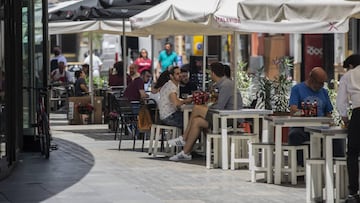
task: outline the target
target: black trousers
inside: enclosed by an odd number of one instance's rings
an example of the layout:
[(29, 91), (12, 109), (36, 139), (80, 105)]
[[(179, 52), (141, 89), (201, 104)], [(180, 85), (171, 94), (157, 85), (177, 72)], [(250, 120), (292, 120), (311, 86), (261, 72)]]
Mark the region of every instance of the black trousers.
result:
[(349, 182), (349, 186), (348, 186), (350, 195), (351, 194), (357, 194), (357, 193), (359, 189), (359, 169), (358, 160), (360, 149), (360, 108), (357, 108), (352, 111), (352, 115), (348, 128), (348, 134), (347, 165)]

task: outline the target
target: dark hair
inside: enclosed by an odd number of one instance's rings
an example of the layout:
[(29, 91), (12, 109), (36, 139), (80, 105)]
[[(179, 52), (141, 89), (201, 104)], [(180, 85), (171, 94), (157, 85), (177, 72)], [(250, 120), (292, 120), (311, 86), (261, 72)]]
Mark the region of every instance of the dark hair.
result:
[(167, 69), (166, 71), (162, 72), (157, 80), (157, 81), (154, 87), (155, 88), (157, 89), (162, 87), (164, 84), (170, 80), (170, 73)]
[(231, 76), (231, 70), (229, 65), (225, 64), (223, 65), (224, 67), (224, 75), (228, 78), (232, 77)]
[(116, 69), (118, 76), (123, 76), (124, 72), (123, 69), (124, 71), (123, 66), (123, 62), (121, 61), (117, 62), (112, 66)]
[(182, 68), (180, 69), (181, 73), (185, 72), (188, 73), (189, 71), (189, 70)]
[(172, 66), (174, 67), (169, 68), (169, 73), (172, 75), (174, 75), (175, 71), (175, 69), (179, 69), (181, 67), (177, 66)]
[(211, 70), (215, 75), (219, 77), (223, 77), (225, 74), (224, 65), (218, 62), (215, 62), (210, 65)]
[(165, 45), (170, 45), (170, 47), (172, 47), (172, 43), (168, 42), (166, 42)]
[(83, 70), (77, 70), (77, 72), (76, 70), (74, 74), (76, 79), (78, 79), (79, 78), (82, 71)]
[(148, 73), (152, 74), (150, 70), (148, 69), (143, 70), (140, 74), (143, 75), (146, 75), (144, 74)]
[(354, 68), (359, 65), (360, 65), (360, 55), (358, 54), (355, 54), (351, 55), (344, 60), (343, 65), (344, 68), (350, 68), (350, 65), (354, 66), (352, 67)]

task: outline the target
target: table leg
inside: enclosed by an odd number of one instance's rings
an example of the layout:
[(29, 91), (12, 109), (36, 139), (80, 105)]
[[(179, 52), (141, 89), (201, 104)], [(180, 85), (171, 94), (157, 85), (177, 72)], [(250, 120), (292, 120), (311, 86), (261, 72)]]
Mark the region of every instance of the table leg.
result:
[(259, 130), (259, 122), (260, 118), (255, 118), (253, 119), (254, 121), (254, 127), (253, 132), (258, 134), (259, 137), (261, 134)]
[(228, 147), (227, 130), (227, 119), (225, 118), (221, 118), (221, 137), (222, 159), (222, 169), (227, 170), (228, 170)]
[[(321, 158), (321, 139), (322, 135), (317, 133), (311, 133), (310, 138), (310, 157), (313, 158)], [(311, 173), (315, 175), (313, 175), (314, 180), (310, 180), (313, 182), (310, 184), (314, 185), (312, 187), (314, 191), (313, 195), (314, 194), (317, 194), (321, 196), (322, 196), (322, 189), (320, 191), (319, 188), (324, 188), (323, 187), (323, 185), (319, 186), (319, 184), (322, 184), (322, 181), (320, 181), (322, 176), (322, 171), (320, 170), (322, 166), (320, 165), (314, 165), (312, 170)]]
[(334, 187), (333, 178), (334, 180), (333, 173), (333, 154), (332, 143), (332, 139), (330, 136), (326, 136), (325, 139), (325, 145), (326, 149), (325, 154), (325, 165), (326, 170), (325, 175), (326, 193), (326, 201), (327, 203), (334, 202)]
[(274, 179), (274, 183), (277, 184), (281, 184), (281, 175), (282, 157), (282, 126), (275, 125), (275, 162)]

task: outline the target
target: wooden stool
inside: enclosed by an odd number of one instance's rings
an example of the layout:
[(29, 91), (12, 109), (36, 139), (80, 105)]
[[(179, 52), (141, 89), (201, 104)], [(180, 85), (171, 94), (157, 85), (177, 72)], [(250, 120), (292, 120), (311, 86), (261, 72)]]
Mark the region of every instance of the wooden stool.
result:
[[(291, 184), (296, 185), (297, 183), (297, 176), (305, 176), (305, 168), (303, 167), (298, 167), (297, 162), (297, 152), (298, 150), (302, 150), (303, 154), (303, 159), (305, 164), (305, 160), (308, 159), (309, 155), (308, 150), (308, 145), (300, 145), (296, 146), (288, 145), (283, 145), (282, 148), (283, 152), (287, 152), (286, 151), (288, 152), (288, 164), (286, 165), (284, 161), (282, 162), (283, 164), (282, 172), (285, 173), (290, 173), (291, 175)], [(286, 156), (285, 153), (284, 154), (283, 158), (284, 157)]]
[[(273, 156), (275, 145), (272, 143), (251, 143), (252, 152), (251, 157), (250, 168), (249, 166), (251, 173), (251, 182), (256, 182), (256, 173), (265, 173), (266, 177), (267, 183), (272, 183), (273, 171)], [(262, 157), (259, 156), (259, 151), (261, 151), (261, 155)]]
[(249, 164), (249, 170), (250, 168), (250, 159), (252, 152), (250, 143), (258, 142), (258, 135), (253, 133), (243, 133), (239, 134), (229, 135), (231, 141), (230, 160), (230, 166), (231, 170), (235, 170), (235, 163), (245, 163)]
[(306, 162), (306, 202), (309, 203), (313, 202), (314, 199), (318, 200), (322, 200), (322, 194), (323, 182), (322, 178), (323, 176), (322, 174), (323, 168), (325, 164), (325, 160), (323, 159), (307, 159)]
[(173, 149), (176, 147), (172, 146), (171, 149), (166, 141), (164, 152), (160, 152), (159, 147), (161, 148), (161, 144), (159, 142), (164, 139), (167, 140), (177, 138), (180, 130), (180, 129), (175, 126), (171, 126), (158, 124), (152, 124), (150, 134), (149, 146), (149, 150), (148, 152), (150, 156), (151, 154), (155, 157), (158, 155), (172, 156), (176, 153)]

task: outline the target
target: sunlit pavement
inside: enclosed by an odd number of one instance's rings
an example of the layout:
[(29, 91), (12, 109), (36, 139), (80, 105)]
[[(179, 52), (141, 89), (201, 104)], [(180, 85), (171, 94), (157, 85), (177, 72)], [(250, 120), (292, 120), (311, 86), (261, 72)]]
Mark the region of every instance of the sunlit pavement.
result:
[[(53, 143), (58, 144), (58, 149), (51, 152), (50, 160), (46, 160), (40, 156), (40, 153), (21, 153), (18, 164), (11, 176), (0, 182), (0, 202), (97, 202), (101, 203), (112, 202), (192, 202), (196, 203), (205, 202), (267, 202), (297, 202), (301, 203), (305, 202), (305, 184), (301, 180), (299, 185), (293, 186), (289, 184), (279, 185), (260, 183), (250, 183), (250, 172), (244, 169), (232, 171), (231, 170), (213, 169), (209, 170), (205, 168), (205, 160), (203, 156), (195, 155), (194, 160), (187, 162), (171, 162), (166, 158), (154, 158), (141, 151), (142, 140), (137, 140), (135, 152), (132, 148), (133, 140), (123, 140), (121, 152), (118, 148), (118, 141), (114, 139), (114, 133), (109, 131), (106, 125), (67, 125), (66, 114), (51, 114), (51, 120)], [(148, 142), (144, 145), (146, 152)]]

